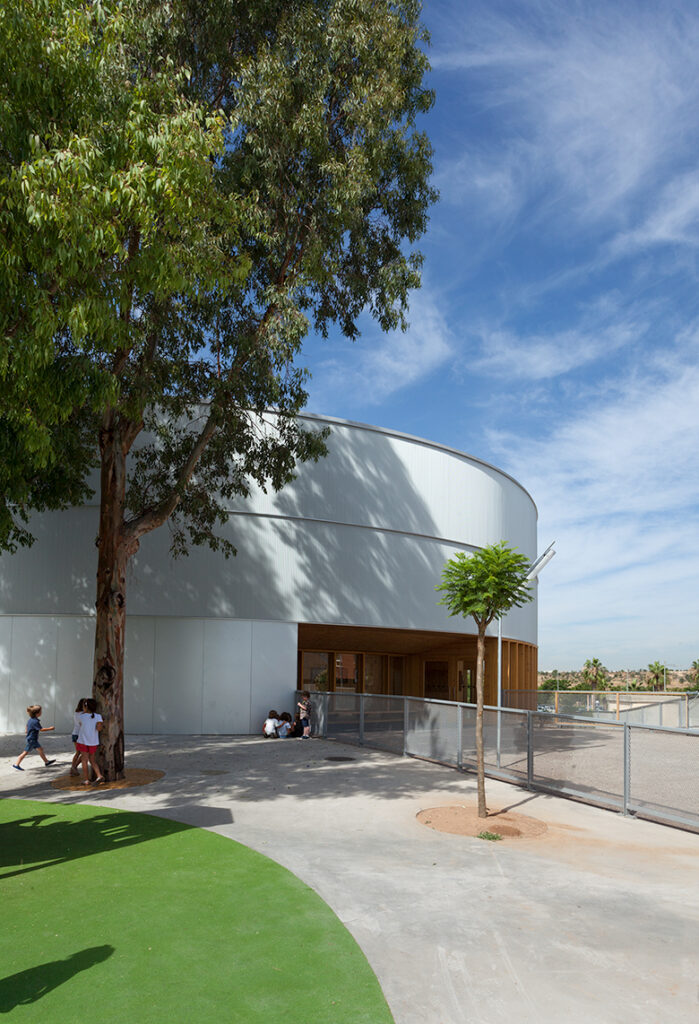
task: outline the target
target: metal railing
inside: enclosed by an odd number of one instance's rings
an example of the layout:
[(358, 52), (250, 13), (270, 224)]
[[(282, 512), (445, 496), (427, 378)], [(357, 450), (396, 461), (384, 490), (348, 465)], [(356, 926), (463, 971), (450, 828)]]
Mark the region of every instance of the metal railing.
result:
[(685, 728), (699, 727), (699, 694), (690, 692), (685, 693), (600, 691), (538, 690), (513, 691), (506, 689), (503, 693), (503, 705), (511, 709), (533, 710), (545, 713), (589, 718), (599, 721), (613, 721), (632, 724)]
[[(695, 768), (699, 754), (699, 732), (663, 726), (597, 720), (544, 712), (486, 707), (483, 724), (486, 775), (491, 777), (669, 824), (699, 830), (699, 776)], [(325, 738), (429, 760), (460, 769), (476, 770), (475, 734), (476, 705), (398, 696), (315, 692), (311, 696), (314, 708), (313, 731)]]

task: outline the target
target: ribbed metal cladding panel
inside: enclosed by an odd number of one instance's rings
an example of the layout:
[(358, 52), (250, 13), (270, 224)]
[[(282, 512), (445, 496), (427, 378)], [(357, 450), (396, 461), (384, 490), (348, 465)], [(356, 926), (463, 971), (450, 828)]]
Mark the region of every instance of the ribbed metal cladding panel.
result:
[(469, 456), (420, 441), (368, 428), (332, 423), (328, 458), (299, 467), (297, 479), (277, 494), (255, 489), (249, 500), (231, 505), (237, 511), (326, 520), (424, 534), (478, 547), (504, 538), (533, 557), (536, 549), (536, 509), (530, 496), (509, 476)]

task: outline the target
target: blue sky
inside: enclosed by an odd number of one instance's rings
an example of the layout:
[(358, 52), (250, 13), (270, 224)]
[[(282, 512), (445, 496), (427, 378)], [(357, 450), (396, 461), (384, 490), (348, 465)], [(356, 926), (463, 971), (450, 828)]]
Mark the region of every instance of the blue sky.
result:
[(539, 586), (540, 668), (575, 668), (596, 655), (609, 667), (642, 667), (656, 658), (673, 667), (687, 667), (699, 654), (699, 162), (699, 7), (690, 2), (493, 2), (425, 0), (423, 19), (432, 36), (430, 56), (436, 105), (424, 122), (435, 149), (435, 183), (442, 194), (421, 247), (425, 258), (422, 290), (412, 298), (409, 332), (385, 336), (368, 320), (359, 343), (310, 339), (306, 357), (313, 374), (309, 410), (380, 425), (436, 440), (492, 462), (514, 475), (531, 493), (539, 508), (539, 550), (555, 539), (557, 556), (542, 573)]

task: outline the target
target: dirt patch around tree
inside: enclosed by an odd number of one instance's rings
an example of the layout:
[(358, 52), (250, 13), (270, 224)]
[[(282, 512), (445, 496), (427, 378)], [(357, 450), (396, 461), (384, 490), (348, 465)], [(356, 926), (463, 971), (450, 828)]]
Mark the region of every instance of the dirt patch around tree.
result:
[(539, 837), (548, 831), (548, 825), (539, 819), (507, 810), (489, 810), (487, 818), (478, 818), (477, 804), (465, 804), (430, 808), (419, 811), (416, 817), (421, 824), (440, 832), (476, 838), (485, 831), (491, 835), (498, 835), (504, 841), (509, 841)]
[(82, 775), (78, 776), (65, 775), (57, 778), (51, 782), (51, 786), (55, 789), (63, 791), (91, 791), (126, 789), (144, 786), (159, 780), (165, 775), (165, 771), (142, 769), (126, 769), (124, 779), (99, 784), (93, 783), (89, 786), (84, 785)]

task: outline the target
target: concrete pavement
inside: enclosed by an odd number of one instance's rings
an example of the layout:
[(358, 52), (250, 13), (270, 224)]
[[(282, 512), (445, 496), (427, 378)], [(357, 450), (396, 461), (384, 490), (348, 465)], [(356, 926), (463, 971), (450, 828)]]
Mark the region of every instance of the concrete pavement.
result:
[(253, 737), (129, 737), (128, 767), (164, 769), (165, 778), (144, 788), (66, 794), (50, 787), (49, 779), (68, 770), (71, 737), (48, 735), (44, 749), (60, 763), (46, 770), (35, 755), (28, 756), (22, 776), (10, 764), (23, 745), (21, 736), (0, 736), (1, 795), (53, 801), (75, 801), (158, 814), (218, 832), (258, 850), (289, 868), (322, 896), (354, 935), (374, 968), (398, 1024), (589, 1024), (658, 1024), (699, 1022), (699, 836), (493, 781), (486, 782), (490, 807), (509, 807), (547, 822), (548, 832), (537, 838), (495, 843), (438, 833), (415, 821), (419, 809), (474, 800), (475, 778), (438, 765), (320, 740), (267, 741)]

